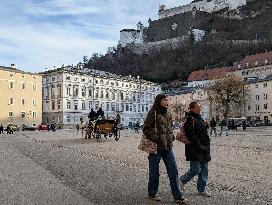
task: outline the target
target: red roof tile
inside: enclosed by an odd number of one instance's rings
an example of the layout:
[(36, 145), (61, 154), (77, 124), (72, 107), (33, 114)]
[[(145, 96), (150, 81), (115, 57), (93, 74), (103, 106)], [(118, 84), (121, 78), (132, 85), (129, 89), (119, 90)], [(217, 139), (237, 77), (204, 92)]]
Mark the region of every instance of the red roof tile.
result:
[(204, 70), (195, 71), (191, 73), (188, 79), (189, 82), (193, 81), (197, 81), (210, 80), (223, 75), (228, 72), (231, 72), (235, 70), (235, 68), (233, 67), (223, 67), (221, 68), (216, 68), (212, 69)]
[[(241, 62), (241, 69), (247, 68), (250, 67), (254, 67), (272, 63), (272, 51), (270, 52), (262, 53), (245, 57)], [(257, 65), (256, 63), (257, 61)]]

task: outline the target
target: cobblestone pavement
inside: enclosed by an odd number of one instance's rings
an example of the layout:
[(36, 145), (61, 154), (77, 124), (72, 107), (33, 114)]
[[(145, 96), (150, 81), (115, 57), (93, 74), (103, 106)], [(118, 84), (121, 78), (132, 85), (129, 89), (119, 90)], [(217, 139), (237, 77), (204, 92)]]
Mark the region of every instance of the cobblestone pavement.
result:
[[(113, 138), (102, 139), (101, 143), (92, 138), (88, 140), (81, 138), (81, 133), (71, 130), (58, 130), (54, 132), (42, 132), (36, 131), (18, 132), (13, 135), (0, 135), (0, 204), (174, 204), (170, 189), (169, 183), (163, 163), (161, 163), (161, 172), (159, 193), (162, 198), (162, 202), (152, 202), (146, 199), (148, 178), (147, 155), (137, 149), (141, 134), (128, 130), (122, 131), (120, 140), (116, 142)], [(190, 204), (201, 204), (205, 205), (218, 204), (272, 204), (272, 127), (263, 127), (261, 128), (249, 128), (245, 131), (231, 131), (229, 136), (211, 137), (212, 159), (209, 165), (209, 188), (213, 195), (213, 198), (205, 198), (196, 195), (195, 180), (187, 185), (184, 196), (190, 200)], [(189, 166), (184, 157), (184, 145), (178, 142), (174, 142), (174, 151), (180, 174), (183, 174)]]

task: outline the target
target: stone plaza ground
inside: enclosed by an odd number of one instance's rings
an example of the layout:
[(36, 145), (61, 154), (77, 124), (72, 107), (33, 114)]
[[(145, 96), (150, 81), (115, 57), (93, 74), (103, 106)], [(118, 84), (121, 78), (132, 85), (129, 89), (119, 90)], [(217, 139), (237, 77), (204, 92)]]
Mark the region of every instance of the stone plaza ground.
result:
[[(121, 130), (121, 137), (119, 141), (109, 138), (98, 142), (94, 139), (86, 140), (81, 137), (81, 133), (74, 130), (57, 130), (56, 132), (22, 131), (17, 132), (13, 135), (0, 135), (0, 204), (175, 204), (171, 194), (169, 182), (163, 162), (161, 162), (161, 171), (159, 194), (162, 198), (162, 202), (152, 202), (147, 199), (148, 165), (147, 154), (136, 149), (142, 133), (136, 133), (131, 130)], [(209, 165), (209, 189), (214, 197), (206, 198), (196, 195), (195, 180), (187, 185), (184, 196), (190, 200), (190, 204), (212, 205), (233, 204), (272, 204), (272, 127), (260, 127), (258, 128), (249, 128), (245, 131), (240, 130), (230, 132), (229, 136), (211, 137), (211, 146), (212, 160)], [(174, 142), (174, 151), (180, 175), (188, 169), (188, 164), (185, 160), (183, 143)]]

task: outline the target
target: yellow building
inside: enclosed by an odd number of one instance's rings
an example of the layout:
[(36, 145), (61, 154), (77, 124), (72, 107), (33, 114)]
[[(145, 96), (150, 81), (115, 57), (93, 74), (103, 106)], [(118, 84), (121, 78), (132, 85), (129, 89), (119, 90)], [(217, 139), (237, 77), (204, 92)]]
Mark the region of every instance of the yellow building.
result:
[(1, 110), (0, 115), (0, 124), (3, 124), (5, 126), (10, 123), (17, 125), (21, 127), (25, 125), (28, 126), (36, 126), (42, 122), (42, 76), (38, 74), (24, 72), (16, 69), (16, 65), (12, 64), (11, 67), (6, 67), (0, 66), (0, 106)]

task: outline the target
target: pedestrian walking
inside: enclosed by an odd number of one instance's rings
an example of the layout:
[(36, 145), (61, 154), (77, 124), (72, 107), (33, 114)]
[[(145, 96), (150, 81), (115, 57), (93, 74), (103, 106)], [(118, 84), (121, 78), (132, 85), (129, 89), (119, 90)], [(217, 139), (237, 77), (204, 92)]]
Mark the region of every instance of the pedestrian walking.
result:
[(223, 131), (225, 131), (225, 135), (228, 136), (228, 129), (227, 120), (224, 118), (220, 123), (220, 131), (219, 136), (222, 136)]
[(4, 134), (4, 128), (2, 124), (0, 126), (0, 134)]
[(210, 139), (208, 135), (208, 131), (204, 125), (204, 121), (200, 114), (201, 108), (199, 103), (194, 101), (189, 104), (189, 112), (184, 125), (185, 134), (188, 139), (190, 143), (185, 145), (185, 151), (186, 161), (190, 161), (190, 167), (188, 171), (184, 175), (180, 177), (180, 186), (181, 190), (185, 190), (184, 186), (196, 176), (198, 176), (197, 184), (197, 188), (198, 194), (203, 196), (210, 197), (211, 195), (206, 189), (208, 178), (208, 163), (211, 159), (210, 152)]
[(243, 120), (242, 123), (243, 130), (246, 130), (247, 125), (246, 120)]
[(212, 132), (214, 132), (216, 138), (217, 134), (216, 127), (216, 122), (213, 116), (212, 119), (210, 122), (210, 136), (212, 136)]
[(149, 171), (148, 194), (148, 198), (155, 201), (159, 201), (162, 199), (158, 196), (159, 178), (159, 168), (160, 160), (162, 159), (166, 167), (168, 176), (170, 181), (171, 190), (176, 203), (185, 204), (189, 203), (187, 199), (183, 198), (182, 194), (179, 188), (178, 172), (174, 154), (172, 149), (174, 138), (173, 132), (171, 127), (172, 125), (172, 118), (168, 111), (168, 99), (166, 95), (160, 94), (156, 96), (155, 101), (145, 120), (143, 128), (143, 132), (147, 139), (151, 140), (157, 144), (157, 154), (149, 154), (148, 158), (149, 162)]

